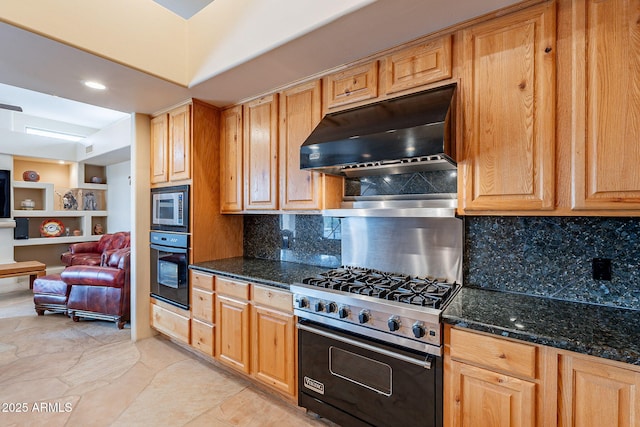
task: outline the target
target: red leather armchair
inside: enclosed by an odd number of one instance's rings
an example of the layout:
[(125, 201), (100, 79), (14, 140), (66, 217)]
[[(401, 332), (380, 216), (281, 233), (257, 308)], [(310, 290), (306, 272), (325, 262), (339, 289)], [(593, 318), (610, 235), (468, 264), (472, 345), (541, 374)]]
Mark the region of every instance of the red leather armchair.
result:
[(61, 278), (66, 284), (72, 285), (67, 304), (67, 310), (72, 319), (77, 322), (81, 317), (115, 321), (119, 329), (123, 329), (125, 323), (130, 320), (130, 247), (114, 251), (105, 257), (105, 262), (100, 266), (84, 266), (78, 265), (67, 267), (61, 274)]
[(107, 255), (116, 250), (130, 247), (130, 232), (118, 232), (116, 233), (103, 235), (98, 242), (83, 242), (69, 245), (69, 251), (62, 254), (61, 259), (65, 266), (80, 265), (89, 265), (98, 266), (103, 262), (102, 257)]

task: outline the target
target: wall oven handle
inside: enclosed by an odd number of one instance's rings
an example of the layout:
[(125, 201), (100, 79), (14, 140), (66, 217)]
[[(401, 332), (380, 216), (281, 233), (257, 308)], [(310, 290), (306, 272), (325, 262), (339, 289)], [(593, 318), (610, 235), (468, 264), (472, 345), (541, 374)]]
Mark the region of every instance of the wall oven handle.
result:
[(185, 254), (187, 253), (187, 249), (186, 248), (182, 248), (167, 246), (163, 246), (154, 244), (150, 244), (150, 248), (156, 250), (166, 252)]
[(319, 335), (351, 345), (358, 347), (377, 353), (422, 367), (426, 369), (431, 369), (432, 364), (428, 357), (425, 359), (419, 359), (400, 354), (362, 342), (349, 338), (338, 335), (322, 330), (302, 324), (298, 323), (296, 328)]

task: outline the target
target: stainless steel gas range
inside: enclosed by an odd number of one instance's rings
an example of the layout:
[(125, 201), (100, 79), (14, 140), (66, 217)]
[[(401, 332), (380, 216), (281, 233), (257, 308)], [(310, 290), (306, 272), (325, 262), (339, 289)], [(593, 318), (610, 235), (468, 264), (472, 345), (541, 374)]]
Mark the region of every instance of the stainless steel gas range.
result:
[(304, 280), (290, 287), (294, 297), (294, 311), (298, 318), (299, 368), (299, 405), (343, 425), (429, 427), (442, 425), (442, 341), (441, 314), (462, 285), (462, 256), (463, 234), (462, 220), (452, 217), (416, 218), (349, 217), (342, 220), (342, 253), (344, 266)]

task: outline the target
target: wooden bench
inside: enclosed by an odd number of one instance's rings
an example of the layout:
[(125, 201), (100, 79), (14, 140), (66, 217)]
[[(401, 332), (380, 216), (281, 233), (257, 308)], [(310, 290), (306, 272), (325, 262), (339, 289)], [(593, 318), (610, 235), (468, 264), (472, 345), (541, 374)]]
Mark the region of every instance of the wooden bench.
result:
[(46, 273), (46, 264), (36, 261), (22, 261), (24, 262), (19, 262), (0, 264), (0, 279), (12, 277), (30, 275), (29, 283), (30, 289), (33, 289), (33, 282), (38, 277), (44, 276)]

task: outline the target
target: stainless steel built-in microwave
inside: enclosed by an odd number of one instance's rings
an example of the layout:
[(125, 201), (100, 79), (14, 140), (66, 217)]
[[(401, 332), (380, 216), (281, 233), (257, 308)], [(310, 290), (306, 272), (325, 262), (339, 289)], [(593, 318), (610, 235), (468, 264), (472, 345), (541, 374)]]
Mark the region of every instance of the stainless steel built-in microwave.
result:
[(151, 230), (158, 230), (180, 232), (189, 232), (189, 185), (178, 186), (157, 188), (151, 189)]

